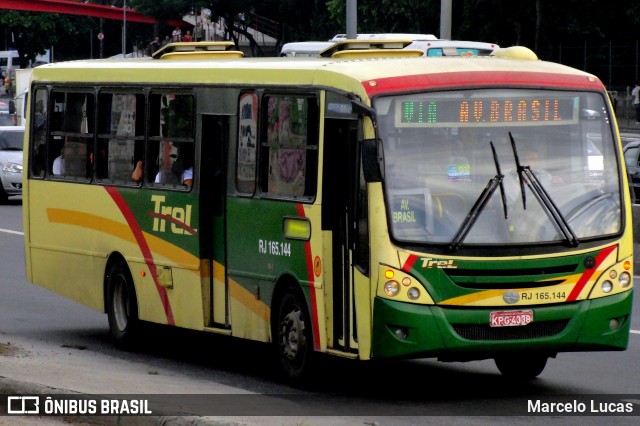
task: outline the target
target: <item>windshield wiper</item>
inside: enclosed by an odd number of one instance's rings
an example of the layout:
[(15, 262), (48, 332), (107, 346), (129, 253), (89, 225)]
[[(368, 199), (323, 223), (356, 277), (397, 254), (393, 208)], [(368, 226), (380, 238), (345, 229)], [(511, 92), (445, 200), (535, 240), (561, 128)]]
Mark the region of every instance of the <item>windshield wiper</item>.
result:
[(524, 186), (525, 182), (541, 205), (547, 210), (548, 214), (552, 217), (561, 233), (562, 233), (565, 239), (570, 245), (575, 247), (579, 244), (579, 240), (571, 228), (568, 222), (552, 199), (549, 194), (535, 174), (531, 169), (529, 165), (524, 165), (520, 164), (515, 141), (510, 131), (509, 134), (520, 183), (521, 192), (523, 203), (523, 208), (526, 209), (526, 205), (525, 190)]
[(492, 140), (490, 143), (496, 169), (496, 175), (490, 179), (457, 231), (449, 246), (449, 250), (453, 252), (458, 249), (477, 220), (480, 214), (495, 191), (499, 187), (500, 189), (505, 219), (507, 218), (507, 203), (503, 183), (504, 176), (501, 172), (499, 161)]

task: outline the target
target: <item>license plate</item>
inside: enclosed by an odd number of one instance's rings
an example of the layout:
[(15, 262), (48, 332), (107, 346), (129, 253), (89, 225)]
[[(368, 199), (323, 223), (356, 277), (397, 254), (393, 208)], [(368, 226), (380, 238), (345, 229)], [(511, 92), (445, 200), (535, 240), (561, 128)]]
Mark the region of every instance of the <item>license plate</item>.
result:
[(490, 327), (523, 326), (533, 322), (533, 310), (519, 310), (517, 311), (500, 311), (490, 312)]

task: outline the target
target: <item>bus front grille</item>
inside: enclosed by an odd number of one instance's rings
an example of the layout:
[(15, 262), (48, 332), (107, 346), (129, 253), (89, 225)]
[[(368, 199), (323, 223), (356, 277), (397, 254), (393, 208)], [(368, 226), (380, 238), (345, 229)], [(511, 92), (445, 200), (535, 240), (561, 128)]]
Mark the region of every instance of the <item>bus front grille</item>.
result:
[(462, 288), (482, 290), (493, 289), (534, 288), (546, 287), (558, 285), (564, 283), (568, 275), (575, 274), (578, 268), (578, 263), (571, 263), (562, 265), (539, 267), (496, 269), (481, 269), (459, 268), (443, 269), (443, 273), (457, 286)]
[(468, 340), (481, 341), (496, 341), (513, 340), (541, 338), (553, 336), (563, 331), (569, 320), (555, 320), (553, 321), (534, 322), (524, 326), (500, 327), (492, 327), (487, 324), (454, 324), (452, 325), (456, 333), (461, 337)]

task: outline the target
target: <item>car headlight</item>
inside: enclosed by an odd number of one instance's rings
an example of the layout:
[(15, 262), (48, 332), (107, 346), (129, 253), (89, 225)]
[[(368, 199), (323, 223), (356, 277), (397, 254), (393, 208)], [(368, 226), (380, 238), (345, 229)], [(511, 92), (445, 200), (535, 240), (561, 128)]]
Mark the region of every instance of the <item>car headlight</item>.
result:
[(22, 173), (24, 167), (20, 164), (9, 162), (3, 166), (3, 172), (8, 173)]

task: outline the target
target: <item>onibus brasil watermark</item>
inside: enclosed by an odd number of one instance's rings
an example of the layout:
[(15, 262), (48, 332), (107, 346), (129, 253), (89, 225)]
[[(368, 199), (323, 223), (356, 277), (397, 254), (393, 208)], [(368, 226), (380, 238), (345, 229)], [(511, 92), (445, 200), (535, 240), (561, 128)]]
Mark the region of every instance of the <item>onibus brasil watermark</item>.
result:
[(154, 413), (150, 410), (148, 400), (142, 399), (116, 399), (90, 398), (84, 397), (78, 398), (74, 398), (66, 396), (61, 398), (48, 396), (7, 396), (7, 414), (12, 415), (149, 415)]

